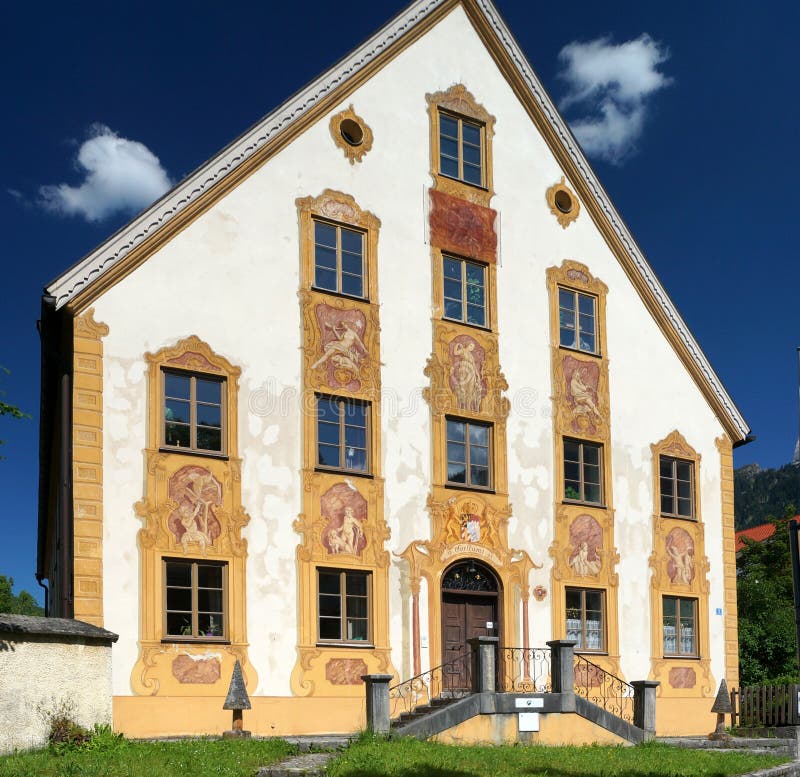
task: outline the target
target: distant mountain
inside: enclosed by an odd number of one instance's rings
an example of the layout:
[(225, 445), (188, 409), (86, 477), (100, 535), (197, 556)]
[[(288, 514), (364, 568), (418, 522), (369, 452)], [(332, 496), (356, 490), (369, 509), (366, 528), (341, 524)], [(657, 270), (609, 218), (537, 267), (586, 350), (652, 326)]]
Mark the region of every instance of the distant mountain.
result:
[(788, 506), (793, 506), (796, 510), (800, 510), (800, 465), (793, 463), (777, 469), (763, 469), (757, 464), (749, 464), (734, 471), (735, 512), (735, 529), (740, 530), (764, 523), (771, 517), (783, 517)]

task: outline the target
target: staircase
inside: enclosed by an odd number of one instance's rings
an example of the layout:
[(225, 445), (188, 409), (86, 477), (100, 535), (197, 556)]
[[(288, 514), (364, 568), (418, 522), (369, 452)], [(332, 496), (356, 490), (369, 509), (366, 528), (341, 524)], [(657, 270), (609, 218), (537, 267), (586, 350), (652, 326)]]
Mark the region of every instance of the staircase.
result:
[[(552, 642), (545, 648), (504, 648), (497, 651), (497, 638), (475, 638), (471, 655), (466, 654), (389, 688), (390, 732), (425, 739), (448, 730), (478, 715), (515, 716), (526, 708), (519, 706), (518, 701), (536, 702), (531, 709), (545, 714), (570, 713), (577, 715), (629, 742), (636, 743), (652, 737), (652, 732), (634, 723), (646, 720), (643, 710), (656, 699), (653, 683), (646, 683), (653, 693), (645, 699), (647, 691), (625, 682), (573, 652), (573, 642)], [(454, 688), (454, 677), (463, 682), (465, 663), (469, 658), (472, 666), (472, 690)]]

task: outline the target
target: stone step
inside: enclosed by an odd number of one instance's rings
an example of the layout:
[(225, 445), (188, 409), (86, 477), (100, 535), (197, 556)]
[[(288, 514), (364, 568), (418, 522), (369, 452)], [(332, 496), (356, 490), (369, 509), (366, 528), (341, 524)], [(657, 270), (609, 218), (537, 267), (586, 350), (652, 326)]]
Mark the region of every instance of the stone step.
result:
[(728, 740), (710, 740), (704, 737), (657, 737), (658, 742), (685, 748), (749, 752), (762, 752), (768, 754), (794, 754), (794, 744), (792, 740), (776, 738), (749, 738), (733, 737)]
[(339, 750), (343, 749), (349, 745), (355, 736), (353, 735), (325, 734), (327, 735), (309, 735), (287, 736), (280, 738), (286, 741), (297, 746), (302, 753), (313, 751), (334, 750)]
[(309, 753), (291, 758), (280, 763), (267, 767), (263, 767), (257, 772), (257, 777), (324, 777), (327, 763), (336, 754), (319, 752), (320, 753)]

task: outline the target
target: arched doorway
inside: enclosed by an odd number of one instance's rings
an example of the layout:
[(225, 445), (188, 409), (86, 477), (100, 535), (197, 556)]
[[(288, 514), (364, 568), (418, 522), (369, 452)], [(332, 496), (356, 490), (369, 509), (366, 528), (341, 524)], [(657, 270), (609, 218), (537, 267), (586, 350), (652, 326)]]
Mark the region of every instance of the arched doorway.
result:
[(442, 664), (449, 664), (446, 681), (447, 686), (452, 690), (469, 689), (471, 685), (471, 668), (468, 640), (480, 636), (497, 636), (502, 634), (500, 619), (502, 610), (501, 603), (501, 589), (497, 576), (489, 567), (473, 559), (465, 559), (454, 564), (443, 573), (441, 585), (442, 609)]

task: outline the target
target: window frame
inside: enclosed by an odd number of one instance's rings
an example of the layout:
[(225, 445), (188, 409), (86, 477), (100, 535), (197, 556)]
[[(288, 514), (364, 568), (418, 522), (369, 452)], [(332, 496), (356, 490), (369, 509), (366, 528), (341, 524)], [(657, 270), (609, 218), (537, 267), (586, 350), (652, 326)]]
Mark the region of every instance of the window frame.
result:
[[(315, 398), (315, 423), (314, 427), (315, 441), (315, 469), (320, 471), (345, 473), (349, 475), (371, 477), (373, 473), (372, 430), (372, 403), (365, 400), (328, 394), (316, 393)], [(346, 414), (342, 413), (342, 408), (348, 404), (365, 408), (366, 465), (364, 470), (347, 468), (343, 462), (345, 455)], [(320, 400), (330, 402), (336, 402), (339, 408), (338, 426), (339, 432), (339, 441), (337, 445), (339, 452), (339, 466), (328, 465), (320, 463), (319, 408)]]
[[(442, 303), (442, 320), (453, 322), (487, 331), (491, 329), (490, 287), (490, 280), (489, 265), (485, 262), (446, 252), (441, 252)], [(482, 286), (484, 299), (483, 309), (484, 313), (484, 323), (480, 324), (467, 321), (467, 315), (467, 265), (472, 265), (480, 268), (483, 274), (483, 282)], [(446, 313), (446, 305), (448, 298), (445, 293), (445, 283), (448, 278), (445, 272), (445, 264), (447, 260), (458, 262), (461, 270), (459, 283), (461, 296), (461, 318), (450, 317)]]
[[(605, 507), (605, 466), (604, 443), (568, 437), (563, 437), (562, 442), (562, 473), (563, 501), (572, 504), (580, 504), (590, 506)], [(586, 482), (584, 468), (584, 446), (590, 446), (598, 449), (599, 490), (600, 488), (599, 501), (587, 501), (585, 497), (585, 490)], [(573, 443), (579, 446), (579, 479), (580, 494), (579, 498), (567, 497), (566, 456), (566, 443)]]
[[(487, 167), (488, 158), (487, 151), (487, 139), (486, 122), (476, 118), (458, 113), (437, 105), (437, 148), (436, 171), (444, 178), (461, 183), (468, 186), (487, 191), (488, 172)], [(480, 137), (480, 183), (470, 182), (464, 178), (463, 127), (464, 122), (478, 128)], [(442, 171), (442, 116), (457, 122), (457, 128), (458, 136), (456, 140), (458, 156), (457, 160), (458, 176), (452, 176)]]
[[(221, 376), (208, 373), (177, 369), (167, 366), (160, 366), (160, 412), (159, 416), (160, 434), (159, 449), (168, 452), (176, 452), (220, 458), (226, 458), (228, 454), (227, 403), (227, 395), (228, 383), (227, 376)], [(221, 446), (219, 451), (197, 447), (197, 400), (196, 385), (197, 379), (220, 383), (220, 440)], [(186, 447), (171, 445), (166, 442), (167, 434), (166, 404), (168, 399), (166, 393), (166, 378), (168, 374), (190, 379), (190, 395), (189, 400), (173, 397), (169, 398), (180, 401), (188, 401), (190, 409), (189, 431), (190, 435), (190, 445)], [(214, 404), (200, 402), (200, 404)]]
[[(582, 290), (560, 284), (558, 284), (556, 297), (559, 347), (593, 356), (601, 356), (599, 324), (599, 299), (598, 295)], [(572, 346), (563, 343), (561, 335), (561, 295), (562, 291), (573, 295), (574, 305), (573, 311), (575, 316), (574, 331), (576, 345)], [(594, 324), (594, 350), (588, 350), (581, 347), (580, 306), (580, 297), (585, 297), (592, 300), (593, 310), (592, 317)]]
[[(311, 287), (314, 291), (366, 302), (370, 302), (369, 273), (369, 228), (356, 226), (327, 219), (312, 213), (310, 218), (311, 226), (310, 242), (311, 246)], [(317, 223), (326, 225), (336, 230), (336, 290), (327, 289), (316, 284), (317, 257), (316, 227)], [(343, 229), (360, 235), (362, 240), (361, 270), (362, 295), (358, 296), (342, 291), (342, 248), (341, 233)]]
[[(663, 516), (677, 519), (697, 521), (696, 500), (696, 493), (695, 460), (659, 453), (658, 458), (658, 470), (657, 474), (659, 486), (658, 497), (659, 514)], [(690, 476), (690, 515), (684, 515), (674, 510), (678, 507), (679, 498), (677, 492), (677, 467), (678, 463), (688, 464)], [(661, 466), (663, 460), (669, 460), (671, 464), (671, 473), (668, 479), (671, 485), (672, 491), (671, 495), (665, 495), (662, 488), (665, 477), (661, 472)], [(663, 511), (663, 500), (665, 496), (669, 497), (672, 502), (673, 512)]]
[(585, 588), (577, 586), (565, 586), (564, 593), (564, 609), (565, 615), (564, 619), (565, 635), (569, 633), (567, 627), (567, 614), (570, 609), (567, 605), (567, 596), (569, 592), (579, 592), (581, 596), (580, 616), (581, 626), (581, 644), (585, 646), (587, 641), (586, 593), (599, 593), (601, 607), (600, 614), (601, 618), (600, 625), (601, 646), (597, 648), (581, 647), (575, 646), (575, 653), (608, 654), (607, 629), (607, 613), (606, 590), (602, 588)]
[[(493, 492), (495, 475), (494, 466), (494, 422), (447, 415), (445, 419), (444, 429), (445, 439), (445, 484), (450, 487), (489, 492)], [(481, 427), (488, 430), (487, 440), (488, 482), (486, 486), (472, 484), (470, 475), (471, 471), (470, 454), (471, 443), (469, 439), (469, 426)], [(449, 480), (449, 469), (450, 461), (448, 455), (448, 444), (451, 440), (448, 435), (448, 426), (449, 422), (461, 423), (465, 425), (464, 444), (465, 450), (465, 483)], [(461, 444), (459, 440), (453, 440), (454, 443)]]
[[(661, 604), (661, 636), (662, 654), (664, 658), (682, 658), (695, 659), (700, 658), (700, 639), (698, 630), (699, 614), (699, 600), (695, 597), (685, 597), (663, 594)], [(693, 641), (694, 653), (681, 652), (681, 602), (690, 602), (692, 606)], [(665, 651), (665, 636), (664, 631), (665, 625), (664, 604), (667, 599), (674, 600), (676, 604), (675, 627), (675, 643), (678, 648), (677, 652), (672, 653)]]
[[(161, 558), (162, 580), (162, 642), (217, 643), (230, 643), (230, 606), (228, 600), (230, 588), (229, 583), (229, 562), (194, 558), (177, 558), (166, 556)], [(169, 612), (185, 612), (183, 611), (168, 611), (167, 606), (167, 592), (170, 587), (167, 583), (167, 567), (169, 563), (191, 564), (192, 635), (174, 635), (168, 633), (167, 620)], [(199, 634), (198, 581), (198, 566), (210, 566), (222, 568), (222, 604), (223, 632), (220, 636)]]
[[(343, 645), (370, 648), (374, 647), (373, 586), (373, 570), (361, 569), (333, 568), (317, 566), (316, 571), (316, 638), (317, 645)], [(367, 623), (367, 638), (364, 640), (348, 639), (341, 636), (346, 633), (348, 616), (347, 611), (347, 575), (360, 575), (366, 577)], [(321, 638), (321, 627), (320, 586), (320, 573), (339, 574), (340, 617), (340, 638), (336, 639)]]

